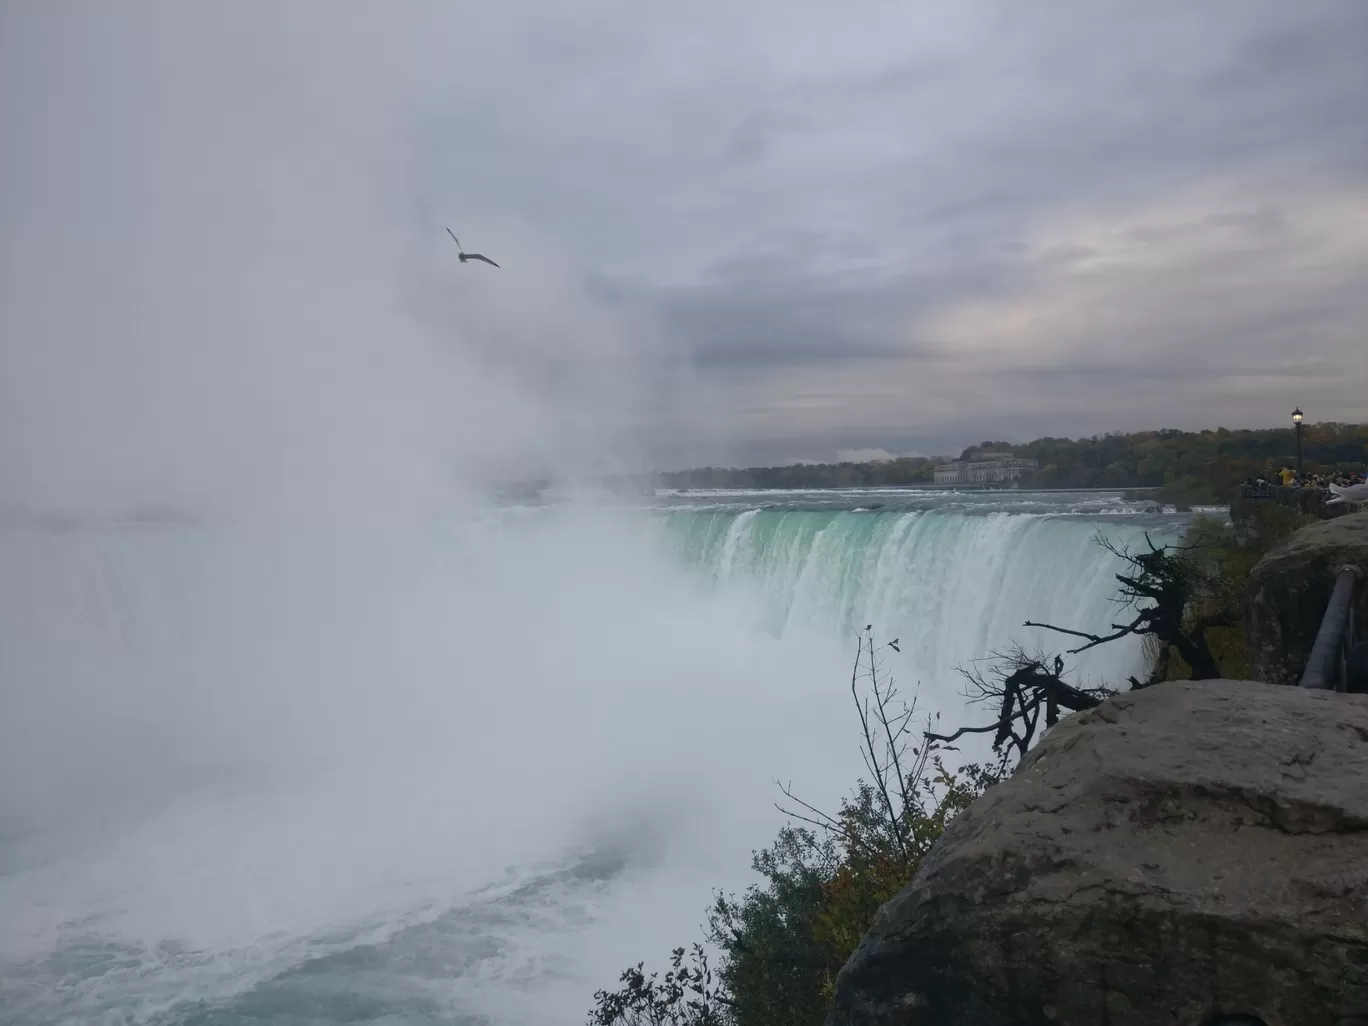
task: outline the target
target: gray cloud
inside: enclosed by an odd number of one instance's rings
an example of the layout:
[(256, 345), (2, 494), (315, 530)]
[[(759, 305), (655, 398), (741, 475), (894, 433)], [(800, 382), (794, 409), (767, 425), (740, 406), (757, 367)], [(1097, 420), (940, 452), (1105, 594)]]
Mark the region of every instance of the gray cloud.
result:
[[(60, 382), (62, 360), (108, 361), (105, 390), (74, 397), (100, 423), (139, 422), (141, 444), (194, 417), (231, 437), (239, 409), (206, 377), (228, 343), (218, 336), (188, 352), (153, 344), (128, 326), (152, 316), (158, 337), (185, 331), (197, 310), (232, 319), (218, 287), (251, 272), (255, 290), (308, 264), (313, 291), (351, 297), (334, 318), (448, 350), (443, 373), (422, 373), (423, 413), (388, 418), (407, 433), (500, 437), (527, 423), (500, 460), (564, 460), (570, 436), (580, 451), (664, 464), (830, 456), (838, 450), (936, 451), (998, 435), (1070, 434), (1145, 426), (1280, 423), (1294, 401), (1318, 418), (1361, 419), (1364, 244), (1368, 9), (1356, 0), (1184, 2), (943, 3), (706, 2), (675, 9), (605, 0), (572, 6), (515, 0), (393, 8), (250, 4), (212, 15), (153, 5), (65, 20), (5, 9), (5, 188), (7, 364)], [(34, 297), (86, 282), (101, 318), (127, 326), (102, 350), (84, 342), (92, 309), (37, 309)], [(506, 264), (498, 277), (450, 276), (446, 222)], [(199, 223), (215, 236), (212, 265), (185, 260), (178, 225)], [(9, 447), (48, 407), (17, 397), (10, 372)], [(132, 352), (161, 369), (158, 388), (122, 372)], [(347, 376), (353, 397), (338, 400), (337, 427), (370, 386)], [(285, 298), (275, 293), (260, 330), (280, 328)], [(402, 410), (403, 374), (376, 403)], [(306, 377), (308, 350), (289, 347), (291, 372)], [(89, 233), (133, 241), (80, 251)], [(154, 263), (167, 288), (150, 303), (147, 272)], [(19, 355), (15, 338), (62, 339)], [(440, 398), (446, 390), (466, 412), (453, 423)], [(342, 351), (366, 367), (369, 342)], [(265, 367), (271, 348), (246, 350)]]

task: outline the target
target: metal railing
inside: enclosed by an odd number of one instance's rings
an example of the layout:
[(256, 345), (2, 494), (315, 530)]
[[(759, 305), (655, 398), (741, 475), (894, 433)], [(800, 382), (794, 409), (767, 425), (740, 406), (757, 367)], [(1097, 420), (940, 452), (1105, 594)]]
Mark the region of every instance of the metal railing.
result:
[(1363, 576), (1362, 570), (1355, 566), (1343, 566), (1338, 569), (1335, 584), (1299, 685), (1306, 688), (1345, 691), (1348, 675), (1347, 663), (1350, 651), (1356, 644), (1356, 628), (1354, 612), (1354, 594)]

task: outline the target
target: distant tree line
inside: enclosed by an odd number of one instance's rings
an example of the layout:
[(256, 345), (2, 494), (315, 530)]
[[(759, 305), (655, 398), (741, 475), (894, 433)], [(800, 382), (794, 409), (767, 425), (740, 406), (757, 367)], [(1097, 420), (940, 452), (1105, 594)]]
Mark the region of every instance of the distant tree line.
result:
[[(1044, 438), (1020, 445), (988, 441), (965, 449), (959, 459), (988, 454), (1011, 455), (1036, 460), (1040, 469), (1020, 481), (1022, 487), (1053, 488), (1162, 488), (1164, 497), (1181, 502), (1225, 501), (1241, 483), (1250, 478), (1271, 477), (1282, 466), (1294, 463), (1296, 445), (1293, 429), (1233, 430), (1222, 428), (1197, 432), (1162, 430), (1078, 438)], [(884, 461), (802, 464), (774, 467), (730, 468), (706, 467), (660, 474), (654, 479), (657, 486), (676, 489), (873, 487), (927, 484), (933, 482), (935, 466), (951, 458), (906, 457)], [(1304, 426), (1303, 454), (1306, 473), (1368, 469), (1368, 425), (1322, 423)]]
[(662, 474), (658, 478), (660, 487), (681, 489), (744, 488), (817, 488), (871, 487), (925, 484), (932, 482), (934, 467), (945, 460), (922, 457), (904, 457), (896, 459), (860, 463), (850, 462), (813, 464), (807, 463), (771, 467), (733, 468), (706, 467)]

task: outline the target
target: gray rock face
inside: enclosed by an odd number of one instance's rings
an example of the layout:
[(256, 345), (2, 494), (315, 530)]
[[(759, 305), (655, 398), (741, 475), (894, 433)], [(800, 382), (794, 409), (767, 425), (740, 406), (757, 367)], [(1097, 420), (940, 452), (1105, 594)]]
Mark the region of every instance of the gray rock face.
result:
[(1368, 698), (1246, 682), (1169, 682), (1116, 698), (1058, 724), (1009, 780), (997, 786), (953, 823), (910, 885), (881, 909), (871, 930), (839, 976), (829, 1026), (1204, 1026), (1219, 1014), (1254, 1013), (1269, 1026), (1368, 1026)]
[[(1253, 676), (1270, 683), (1297, 684), (1305, 667), (1340, 565), (1356, 564), (1368, 574), (1368, 513), (1356, 513), (1302, 528), (1267, 553), (1252, 571), (1246, 594), (1246, 630), (1253, 661)], [(1358, 624), (1368, 623), (1368, 588), (1359, 587)]]

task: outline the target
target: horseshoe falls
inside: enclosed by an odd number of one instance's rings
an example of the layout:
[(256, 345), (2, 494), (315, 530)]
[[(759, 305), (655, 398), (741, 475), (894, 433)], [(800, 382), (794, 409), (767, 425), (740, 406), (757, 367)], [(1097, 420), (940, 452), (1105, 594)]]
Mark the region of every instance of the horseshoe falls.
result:
[[(848, 634), (870, 623), (885, 637), (901, 637), (912, 667), (939, 683), (954, 683), (953, 667), (984, 656), (1012, 639), (1050, 644), (1048, 635), (1021, 629), (1027, 618), (1067, 626), (1085, 623), (1104, 630), (1120, 561), (1096, 543), (1096, 524), (1082, 518), (993, 512), (975, 515), (937, 511), (830, 511), (749, 509), (677, 514), (668, 519), (668, 533), (681, 556), (725, 587), (743, 587), (751, 596), (758, 626), (777, 637), (824, 632), (838, 626)], [(1129, 642), (1087, 656), (1082, 668), (1117, 682), (1138, 668), (1139, 645)], [(1123, 544), (1143, 543), (1144, 526), (1116, 522), (1104, 532)]]
[[(1093, 541), (1099, 529), (1122, 544), (1175, 534), (1183, 520), (1108, 496), (888, 492), (662, 494), (635, 506), (605, 499), (474, 510), (428, 522), (272, 524), (132, 516), (6, 515), (0, 531), (0, 1021), (30, 1024), (548, 1024), (582, 1020), (596, 988), (613, 985), (621, 968), (693, 941), (712, 890), (746, 887), (750, 851), (768, 844), (782, 820), (772, 806), (776, 778), (831, 806), (861, 772), (847, 690), (854, 630), (867, 624), (902, 646), (888, 667), (944, 724), (967, 720), (956, 669), (1014, 641), (1059, 651), (1058, 640), (1020, 626), (1028, 618), (1096, 631), (1110, 624), (1116, 559)], [(1076, 660), (1079, 674), (1116, 681), (1141, 668), (1138, 646), (1116, 643)]]

